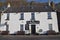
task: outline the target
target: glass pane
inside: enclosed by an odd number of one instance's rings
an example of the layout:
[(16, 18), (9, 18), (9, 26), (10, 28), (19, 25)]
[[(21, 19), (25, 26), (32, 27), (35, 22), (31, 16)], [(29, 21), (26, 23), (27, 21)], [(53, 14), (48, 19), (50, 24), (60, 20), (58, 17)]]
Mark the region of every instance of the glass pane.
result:
[(7, 19), (5, 20), (9, 20), (9, 13), (7, 13)]
[(48, 19), (52, 19), (51, 14), (51, 12), (48, 12)]
[(23, 25), (20, 25), (20, 31), (23, 31)]
[(35, 13), (33, 13), (35, 12), (31, 13), (31, 20), (35, 20)]
[(25, 26), (25, 30), (29, 30), (29, 24), (26, 24)]
[(21, 15), (20, 20), (24, 20), (24, 13), (21, 13), (20, 17)]
[(49, 30), (52, 30), (52, 24), (49, 24)]

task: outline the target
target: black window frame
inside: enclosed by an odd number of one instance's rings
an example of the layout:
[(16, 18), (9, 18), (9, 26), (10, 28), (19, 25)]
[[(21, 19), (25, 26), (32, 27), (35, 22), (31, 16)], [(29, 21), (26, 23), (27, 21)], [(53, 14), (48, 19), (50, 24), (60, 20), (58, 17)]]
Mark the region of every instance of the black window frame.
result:
[(53, 30), (52, 24), (49, 24), (49, 30)]
[(29, 30), (29, 24), (25, 24), (25, 30)]
[(6, 20), (10, 20), (9, 19), (10, 14), (8, 13), (7, 12), (7, 16)]
[(48, 19), (52, 19), (52, 17), (51, 12), (48, 12)]
[(35, 20), (35, 12), (32, 12), (31, 15), (31, 20)]
[(23, 27), (24, 29), (24, 25), (22, 24), (20, 24), (20, 31), (24, 31)]
[(6, 31), (9, 31), (9, 24), (8, 26), (7, 22), (5, 22), (6, 27)]
[(24, 13), (21, 13), (20, 15), (20, 19), (18, 20), (24, 20)]

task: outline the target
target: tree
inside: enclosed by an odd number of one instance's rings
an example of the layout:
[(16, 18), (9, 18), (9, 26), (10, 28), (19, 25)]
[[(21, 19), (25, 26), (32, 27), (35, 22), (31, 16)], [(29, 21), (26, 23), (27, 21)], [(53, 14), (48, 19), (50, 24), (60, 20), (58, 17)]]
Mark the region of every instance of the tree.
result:
[(11, 6), (16, 6), (14, 7), (22, 5), (27, 5), (27, 4), (26, 0), (7, 0), (7, 4), (9, 1), (11, 4)]
[(59, 3), (57, 4), (56, 5), (56, 9), (60, 9), (60, 3)]
[(0, 2), (0, 6), (1, 6), (5, 3)]

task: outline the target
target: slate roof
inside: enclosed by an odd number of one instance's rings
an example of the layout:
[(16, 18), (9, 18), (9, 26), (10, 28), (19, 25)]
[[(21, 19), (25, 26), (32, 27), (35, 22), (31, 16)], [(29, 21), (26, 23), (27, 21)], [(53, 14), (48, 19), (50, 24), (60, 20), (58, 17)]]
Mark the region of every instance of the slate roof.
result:
[(24, 12), (49, 12), (53, 11), (51, 7), (45, 6), (41, 7), (33, 6), (34, 7), (24, 6), (26, 7), (22, 6), (24, 7), (11, 7), (6, 10), (5, 13), (13, 13)]
[[(26, 6), (14, 7), (7, 8), (7, 10), (5, 7), (5, 11), (3, 10), (5, 13), (13, 13), (24, 12), (53, 12), (52, 8), (49, 6), (44, 6), (46, 5), (42, 6)], [(0, 11), (1, 13), (1, 9)]]

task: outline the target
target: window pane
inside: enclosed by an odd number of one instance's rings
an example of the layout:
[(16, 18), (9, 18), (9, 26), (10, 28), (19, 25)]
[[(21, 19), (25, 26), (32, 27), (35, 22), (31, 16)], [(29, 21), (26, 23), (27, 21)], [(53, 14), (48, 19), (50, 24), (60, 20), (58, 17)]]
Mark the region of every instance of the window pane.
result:
[(49, 24), (49, 30), (52, 30), (52, 24)]
[(7, 29), (9, 29), (9, 25), (7, 23), (6, 27), (6, 31), (10, 31)]
[(5, 22), (6, 27), (6, 31), (10, 31), (8, 30), (9, 28), (9, 24), (8, 26), (7, 22)]
[(20, 17), (21, 15), (20, 20), (24, 20), (24, 13), (21, 13)]
[(48, 19), (52, 19), (51, 14), (51, 12), (48, 12)]
[(25, 26), (25, 30), (29, 30), (29, 24), (26, 24)]
[(7, 19), (5, 20), (9, 20), (9, 13), (7, 13)]
[(23, 31), (23, 25), (20, 25), (20, 31)]
[(31, 13), (31, 20), (35, 20), (35, 13), (33, 13), (35, 12)]

